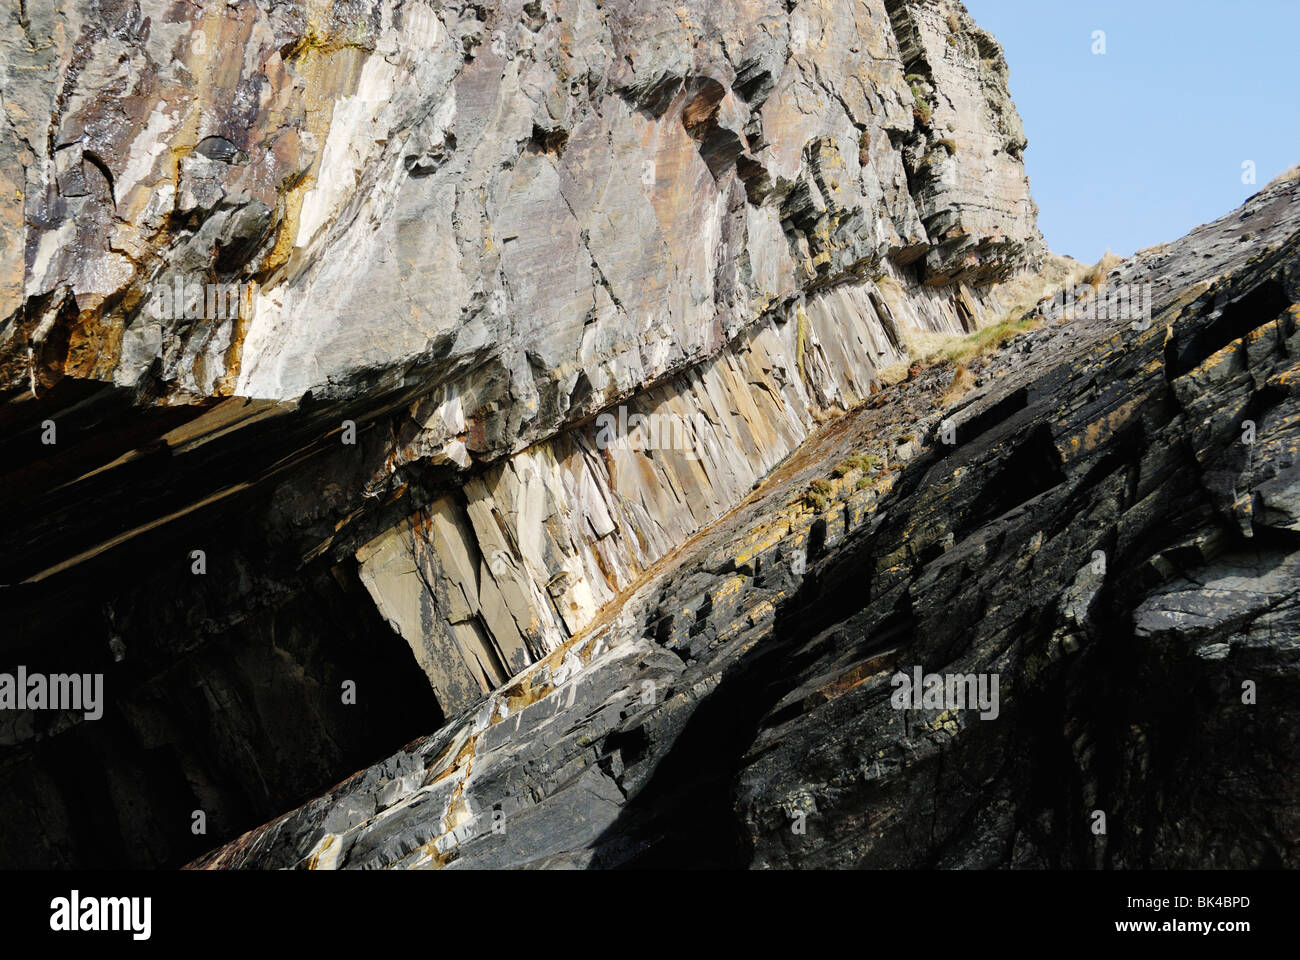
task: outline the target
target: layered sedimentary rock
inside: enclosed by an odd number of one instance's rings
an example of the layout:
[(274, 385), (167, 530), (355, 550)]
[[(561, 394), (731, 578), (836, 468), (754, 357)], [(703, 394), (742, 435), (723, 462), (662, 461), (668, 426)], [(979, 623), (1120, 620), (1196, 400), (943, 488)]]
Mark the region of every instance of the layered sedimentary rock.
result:
[[(445, 2), (66, 5), (46, 0), (8, 11), (2, 40), (6, 195), (0, 202), (0, 445), (7, 524), (0, 536), (4, 668), (104, 673), (105, 714), (4, 712), (0, 862), (10, 865), (180, 864), (239, 836), (204, 864), (260, 866), (1085, 862), (1076, 813), (1093, 803), (1133, 828), (1103, 854), (1118, 865), (1171, 863), (1174, 840), (1230, 808), (1236, 819), (1206, 862), (1292, 862), (1294, 809), (1262, 798), (1144, 787), (1117, 772), (1217, 755), (1228, 784), (1264, 769), (1294, 796), (1282, 699), (1263, 681), (1254, 721), (1205, 709), (1183, 741), (1167, 735), (1183, 686), (1156, 700), (1109, 683), (1131, 622), (1139, 669), (1218, 689), (1240, 660), (1288, 690), (1286, 579), (1295, 499), (1286, 363), (1257, 346), (1245, 367), (1203, 368), (1205, 356), (1273, 322), (1287, 347), (1295, 209), (1285, 186), (1204, 234), (1125, 266), (1112, 282), (1156, 282), (1158, 313), (1182, 331), (1167, 346), (1154, 332), (1099, 354), (1117, 326), (1076, 321), (962, 373), (983, 380), (956, 416), (962, 462), (929, 434), (955, 393), (953, 370), (933, 370), (882, 391), (881, 370), (906, 364), (915, 333), (961, 335), (1003, 320), (1015, 297), (1001, 283), (1043, 258), (1001, 51), (956, 2)], [(898, 716), (880, 705), (882, 673), (902, 657), (1007, 671), (1000, 720)], [(1058, 567), (1017, 561), (1025, 501), (1056, 491), (1033, 536), (1065, 538)], [(1243, 480), (1224, 431), (1253, 418), (1262, 438)], [(972, 782), (945, 760), (950, 739), (972, 769), (999, 759), (1003, 776)], [(1142, 536), (1176, 529), (1202, 546), (1143, 553)], [(1101, 584), (1082, 574), (1078, 539), (1111, 557)], [(1133, 458), (1134, 416), (1173, 459)], [(1087, 709), (1099, 684), (1129, 728)], [(1248, 565), (1240, 544), (1252, 533), (1277, 563)], [(964, 551), (986, 551), (987, 569), (943, 567)], [(810, 826), (797, 845), (781, 819), (803, 812)], [(637, 419), (671, 439), (646, 446)], [(1070, 768), (1068, 797), (1044, 793)]]
[[(954, 4), (706, 4), (574, 2), (218, 5), (197, 13), (170, 3), (109, 5), (88, 16), (79, 6), (37, 2), (10, 13), (6, 45), (8, 130), (27, 172), (5, 226), (6, 243), (26, 256), (23, 289), (0, 308), (7, 315), (25, 303), (22, 321), (6, 329), (9, 387), (73, 373), (133, 386), (147, 377), (170, 397), (233, 395), (278, 399), (356, 391), (362, 373), (437, 358), (440, 379), (458, 386), (476, 455), (515, 448), (718, 349), (738, 331), (797, 293), (923, 257), (929, 281), (988, 279), (1019, 266), (1041, 246), (1019, 156), (1025, 141), (1005, 93), (1005, 65), (994, 43)], [(192, 275), (241, 286), (238, 317), (202, 323), (153, 315), (168, 281)]]
[[(676, 552), (596, 623), (465, 715), (335, 789), (198, 861), (206, 867), (411, 868), (628, 866), (1153, 868), (1296, 866), (1300, 829), (1297, 786), (1300, 598), (1300, 182), (1292, 177), (1182, 241), (1123, 264), (1106, 279), (1111, 288), (1150, 284), (1151, 313), (1097, 317), (1094, 305), (1014, 339), (1003, 351), (968, 361), (971, 391), (953, 400), (953, 367), (925, 369), (810, 439), (736, 510)], [(1000, 699), (989, 712), (896, 702), (897, 676), (915, 671), (1000, 678)]]
[[(872, 397), (880, 369), (905, 359), (908, 330), (967, 332), (1004, 314), (996, 284), (1043, 256), (1000, 51), (957, 3), (522, 3), (66, 4), (45, 0), (7, 11), (1, 45), (7, 193), (0, 207), (0, 373), (6, 502), (14, 504), (0, 550), (6, 664), (105, 673), (105, 718), (20, 714), (6, 727), (4, 863), (29, 865), (178, 863), (278, 813), (446, 721), (471, 716), (494, 690), (556, 655), (691, 536), (723, 516), (823, 423)], [(668, 449), (645, 450), (623, 430), (608, 444), (598, 414), (654, 416), (687, 431)]]
[[(599, 417), (532, 446), (474, 476), (457, 492), (442, 496), (357, 550), (361, 579), (394, 629), (409, 641), (446, 711), (463, 710), (527, 665), (554, 651), (678, 544), (726, 513), (811, 434), (821, 416), (859, 406), (873, 393), (876, 369), (906, 357), (897, 324), (961, 323), (949, 303), (912, 302), (898, 296), (898, 285), (867, 284), (830, 290), (796, 307), (789, 322), (770, 319), (746, 330), (719, 355), (644, 391), (621, 407), (608, 444), (601, 435), (608, 422)], [(642, 449), (637, 436), (617, 424), (640, 415), (675, 432), (674, 441)], [(968, 294), (959, 294), (955, 303), (976, 303)]]

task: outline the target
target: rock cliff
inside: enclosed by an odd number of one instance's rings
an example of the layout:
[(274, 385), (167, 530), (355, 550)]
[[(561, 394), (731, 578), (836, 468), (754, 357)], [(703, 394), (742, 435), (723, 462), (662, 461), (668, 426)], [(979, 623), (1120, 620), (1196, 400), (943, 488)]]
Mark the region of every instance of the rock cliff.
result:
[[(1094, 318), (1047, 325), (964, 363), (907, 368), (926, 339), (958, 342), (1021, 317), (1024, 283), (1046, 263), (1001, 49), (953, 0), (745, 0), (176, 4), (31, 0), (7, 12), (1, 40), (6, 198), (0, 205), (0, 485), (11, 508), (0, 543), (3, 667), (104, 674), (104, 717), (25, 711), (1, 715), (5, 865), (263, 866), (734, 865), (1121, 865), (1292, 863), (1296, 841), (1294, 699), (1296, 190), (1284, 181), (1221, 222), (1095, 279), (1098, 289), (1153, 284), (1151, 327)], [(1000, 717), (892, 710), (889, 678), (904, 664), (1001, 676)], [(637, 422), (671, 426), (673, 442), (645, 444)], [(1238, 680), (1258, 683), (1258, 703), (1232, 705)], [(1100, 808), (1112, 829), (1098, 841), (1086, 818)], [(1259, 442), (1233, 443), (1249, 419)]]
[[(888, 389), (805, 444), (725, 519), (679, 550), (602, 619), (457, 721), (200, 861), (201, 866), (412, 867), (709, 866), (1067, 868), (1296, 867), (1297, 747), (1300, 485), (1300, 179), (1270, 187), (1235, 214), (1115, 269), (1109, 285), (1151, 284), (1152, 319), (1077, 317), (1019, 334), (1003, 349), (964, 364), (971, 390), (952, 401), (953, 366), (934, 367)], [(896, 709), (896, 675), (925, 673), (999, 676), (1000, 697), (992, 716), (961, 709)]]

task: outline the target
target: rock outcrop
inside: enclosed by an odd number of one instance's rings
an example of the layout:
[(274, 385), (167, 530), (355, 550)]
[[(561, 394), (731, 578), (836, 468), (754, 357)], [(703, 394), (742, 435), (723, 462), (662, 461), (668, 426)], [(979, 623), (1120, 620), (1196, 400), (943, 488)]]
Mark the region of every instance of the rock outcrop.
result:
[[(946, 403), (955, 370), (935, 367), (887, 390), (807, 443), (732, 514), (680, 550), (601, 621), (462, 718), (304, 806), (200, 860), (201, 866), (414, 867), (708, 866), (1070, 868), (1295, 867), (1298, 861), (1297, 748), (1300, 485), (1300, 183), (1273, 186), (1231, 216), (1111, 273), (1109, 287), (1151, 283), (1152, 319), (1079, 317), (1021, 334), (1002, 351), (970, 362), (971, 393)], [(924, 672), (1001, 678), (993, 715), (957, 708), (897, 709), (895, 676)]]
[[(1001, 50), (955, 0), (652, 2), (578, 0), (180, 5), (144, 0), (82, 7), (31, 0), (8, 13), (1, 38), (7, 201), (0, 201), (0, 486), (12, 507), (0, 543), (0, 600), (8, 622), (2, 668), (105, 674), (104, 716), (29, 711), (3, 715), (4, 865), (178, 865), (199, 856), (210, 866), (797, 865), (1292, 863), (1296, 838), (1288, 586), (1294, 566), (1295, 185), (1271, 187), (1239, 214), (1117, 270), (1109, 284), (1154, 283), (1156, 323), (1139, 335), (1105, 319), (1046, 326), (998, 354), (892, 381), (916, 337), (960, 337), (1016, 317), (1016, 284), (1045, 258)], [(901, 663), (1003, 677), (999, 719), (892, 711), (887, 680)], [(1258, 683), (1257, 703), (1226, 706), (1238, 678)], [(1231, 437), (1246, 419), (1259, 431), (1247, 462)], [(1087, 833), (1092, 809), (1110, 816), (1109, 840)], [(955, 422), (955, 448), (932, 435), (943, 416)], [(1191, 761), (1223, 782), (1194, 784)]]

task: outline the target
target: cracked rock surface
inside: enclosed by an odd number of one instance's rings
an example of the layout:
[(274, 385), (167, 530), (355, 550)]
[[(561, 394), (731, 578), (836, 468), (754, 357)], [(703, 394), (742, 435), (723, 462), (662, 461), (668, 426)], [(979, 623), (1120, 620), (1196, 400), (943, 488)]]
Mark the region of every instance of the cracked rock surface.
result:
[[(149, 0), (25, 0), (0, 17), (0, 493), (10, 508), (0, 532), (0, 668), (104, 673), (104, 716), (30, 710), (0, 713), (0, 865), (318, 867), (999, 865), (1038, 866), (1293, 865), (1295, 854), (1295, 650), (1297, 193), (1294, 181), (1272, 185), (1234, 215), (1117, 267), (1106, 285), (1152, 283), (1155, 320), (1145, 331), (1105, 318), (1049, 323), (956, 368), (909, 365), (916, 337), (962, 337), (1016, 317), (1017, 285), (1047, 258), (1022, 161), (1026, 145), (999, 46), (955, 0), (490, 0), (304, 0), (193, 5)], [(889, 676), (906, 666), (1001, 676), (999, 716), (891, 708)], [(672, 442), (647, 448), (628, 427), (637, 418), (670, 425)], [(1087, 818), (1100, 808), (1111, 832), (1093, 837)]]
[[(105, 673), (105, 716), (6, 714), (0, 863), (37, 866), (178, 864), (298, 804), (418, 736), (474, 714), (492, 692), (558, 652), (685, 541), (727, 513), (825, 421), (871, 398), (881, 369), (904, 360), (908, 331), (967, 332), (1005, 312), (997, 284), (1043, 256), (1000, 50), (957, 3), (613, 2), (294, 2), (188, 5), (142, 0), (93, 4), (33, 0), (7, 8), (0, 21), (1, 178), (0, 223), (0, 490), (15, 509), (0, 536), (0, 592), (7, 668)], [(621, 410), (686, 426), (677, 450), (600, 442), (597, 413)], [(192, 811), (205, 811), (209, 834), (191, 833)]]
[[(898, 385), (815, 436), (730, 515), (681, 549), (604, 621), (491, 697), (478, 711), (198, 862), (207, 867), (608, 867), (621, 866), (1151, 868), (1296, 866), (1298, 832), (1296, 727), (1300, 553), (1294, 508), (1300, 440), (1300, 191), (1294, 181), (1269, 188), (1237, 212), (1154, 254), (1120, 266), (1110, 279), (1153, 283), (1152, 324), (1106, 319), (1047, 324), (973, 364), (976, 389), (948, 407), (941, 402), (954, 371), (936, 367)], [(991, 720), (961, 709), (895, 710), (891, 676), (916, 664), (931, 673), (998, 674), (1001, 711)], [(808, 488), (830, 473), (822, 503), (809, 503)], [(1252, 234), (1249, 257), (1226, 240)], [(1107, 833), (1093, 833), (1094, 811), (1106, 813)], [(955, 425), (955, 444), (941, 442), (943, 422)], [(1257, 427), (1253, 444), (1242, 443), (1246, 419)]]

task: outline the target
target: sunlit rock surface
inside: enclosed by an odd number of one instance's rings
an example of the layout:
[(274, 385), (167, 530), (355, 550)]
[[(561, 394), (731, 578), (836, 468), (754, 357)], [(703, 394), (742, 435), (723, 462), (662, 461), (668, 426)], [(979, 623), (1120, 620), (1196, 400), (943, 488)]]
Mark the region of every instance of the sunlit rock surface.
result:
[[(270, 820), (204, 862), (253, 866), (597, 864), (690, 861), (675, 811), (695, 803), (695, 860), (730, 864), (934, 862), (934, 849), (904, 833), (885, 860), (866, 844), (882, 811), (823, 821), (823, 842), (778, 851), (775, 810), (800, 810), (871, 759), (850, 739), (843, 769), (806, 770), (825, 734), (810, 720), (775, 774), (746, 760), (762, 712), (812, 677), (794, 647), (827, 625), (802, 608), (891, 603), (931, 557), (934, 525), (889, 527), (887, 543), (849, 548), (880, 524), (895, 485), (935, 454), (931, 429), (953, 397), (952, 369), (926, 371), (882, 392), (881, 371), (907, 367), (916, 335), (960, 335), (1001, 322), (1017, 303), (1007, 281), (1037, 269), (1045, 254), (1021, 158), (1026, 145), (997, 43), (951, 0), (415, 3), (67, 4), (30, 0), (3, 14), (0, 187), (0, 490), (13, 505), (0, 539), (4, 667), (105, 673), (105, 717), (27, 713), (4, 715), (0, 863), (26, 866), (182, 864)], [(1155, 278), (1161, 315), (1262, 251), (1286, 249), (1295, 215), (1285, 186), (1250, 220), (1122, 267), (1131, 282)], [(1293, 442), (1282, 427), (1260, 437), (1256, 499), (1242, 505), (1233, 463), (1207, 468), (1206, 491), (1235, 518), (1232, 534), (1294, 529)], [(971, 468), (968, 494), (991, 510), (1054, 474), (1041, 430), (1002, 478)], [(1179, 402), (1193, 406), (1220, 374), (1197, 373), (1202, 345), (1256, 329), (1207, 321), (1168, 363)], [(913, 628), (892, 611), (882, 639), (855, 626), (833, 656), (871, 678)], [(1040, 370), (1012, 357), (974, 363), (983, 428), (1018, 405), (993, 389)], [(1143, 636), (1163, 637), (1198, 610), (1174, 575), (1141, 600)], [(1253, 612), (1278, 584), (1230, 557), (1215, 572), (1232, 604)], [(868, 446), (886, 475), (836, 477), (834, 496), (807, 486)], [(1076, 578), (1069, 570), (1065, 622), (1077, 633), (1105, 589)], [(1047, 356), (1078, 357), (1096, 331), (1079, 323), (1053, 332)], [(1244, 404), (1261, 375), (1269, 399), (1289, 390), (1286, 370), (1254, 368), (1231, 395)], [(648, 451), (625, 426), (641, 416), (672, 427), (673, 442)], [(862, 713), (873, 751), (894, 749), (897, 717)], [(1214, 663), (1250, 621), (1242, 612), (1205, 634)], [(1274, 826), (1231, 856), (1291, 856)], [(1285, 275), (1259, 301), (1264, 323), (1296, 299)], [(899, 830), (924, 832), (939, 813), (905, 805), (890, 815)], [(1026, 863), (1067, 858), (1059, 837), (1044, 826)], [(1205, 462), (1226, 450), (1221, 426), (1193, 434)], [(944, 610), (986, 666), (993, 641)], [(695, 721), (695, 708), (735, 672), (744, 678)], [(815, 573), (817, 563), (857, 570), (848, 586)], [(1129, 390), (1104, 364), (1089, 390)], [(1070, 423), (1065, 406), (1041, 407), (1040, 421)], [(1012, 700), (998, 737), (1023, 729)], [(721, 736), (708, 713), (741, 711)], [(1058, 602), (1050, 582), (1029, 608)]]
[[(1297, 861), (1297, 706), (1300, 702), (1300, 543), (1295, 537), (1300, 470), (1300, 189), (1295, 181), (1270, 188), (1232, 215), (1111, 273), (1109, 284), (1152, 283), (1153, 318), (1094, 318), (1047, 324), (970, 363), (971, 391), (951, 401), (952, 368), (933, 368), (891, 388), (807, 442), (735, 511), (679, 550), (593, 625), (469, 713), (307, 804), (199, 860), (206, 867), (409, 868), (674, 866), (1075, 868), (1294, 867)], [(921, 666), (926, 672), (1000, 677), (996, 717), (960, 709), (896, 710), (892, 677)]]

